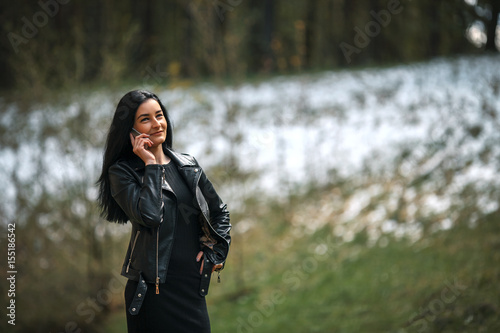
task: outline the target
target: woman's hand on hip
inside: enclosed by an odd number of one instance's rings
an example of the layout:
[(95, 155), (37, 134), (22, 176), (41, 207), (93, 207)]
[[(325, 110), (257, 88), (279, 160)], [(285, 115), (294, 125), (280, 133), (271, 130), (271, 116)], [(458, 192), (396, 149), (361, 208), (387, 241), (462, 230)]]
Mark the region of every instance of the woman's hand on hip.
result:
[[(198, 262), (203, 258), (204, 254), (204, 252), (202, 251), (200, 251), (197, 256), (196, 259), (197, 263)], [(223, 266), (223, 264), (217, 264), (212, 267), (212, 273), (217, 269), (221, 269)], [(204, 261), (202, 259), (201, 264), (200, 271), (200, 275), (202, 274), (204, 265)]]

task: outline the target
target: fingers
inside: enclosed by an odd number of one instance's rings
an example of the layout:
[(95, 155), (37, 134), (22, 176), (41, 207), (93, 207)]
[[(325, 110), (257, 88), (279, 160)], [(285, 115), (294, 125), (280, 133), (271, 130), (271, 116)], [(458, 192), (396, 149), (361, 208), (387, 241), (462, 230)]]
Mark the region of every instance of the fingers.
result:
[(143, 160), (146, 165), (151, 164), (156, 164), (156, 159), (152, 152), (147, 149), (153, 145), (152, 141), (147, 134), (142, 134), (135, 137), (129, 133), (132, 146), (133, 153)]
[(217, 264), (215, 265), (214, 265), (212, 269), (212, 274), (215, 270), (220, 269), (223, 267), (223, 264)]
[[(201, 251), (197, 254), (196, 261), (199, 262), (203, 256), (203, 251)], [(204, 261), (202, 260), (200, 268), (200, 276), (202, 273), (204, 265)]]
[[(213, 265), (212, 270), (212, 274), (215, 270), (220, 269), (223, 267), (223, 264), (215, 264), (217, 265)], [(203, 256), (204, 254), (204, 252), (202, 251), (200, 251), (197, 256), (196, 259), (197, 262), (199, 262)], [(204, 260), (202, 260), (200, 270), (200, 274), (202, 274), (204, 265)]]
[(143, 133), (143, 134), (136, 136), (135, 136), (130, 133), (129, 135), (131, 140), (132, 146), (135, 147), (139, 147), (141, 146), (140, 143), (147, 144), (150, 146), (153, 144), (152, 140), (149, 139), (149, 135)]
[(147, 148), (152, 146), (153, 144), (152, 140), (150, 140), (148, 135), (146, 134), (142, 134), (136, 137), (135, 138), (132, 134), (128, 134), (130, 135), (131, 142), (133, 149), (133, 153), (138, 154), (142, 149), (146, 150)]

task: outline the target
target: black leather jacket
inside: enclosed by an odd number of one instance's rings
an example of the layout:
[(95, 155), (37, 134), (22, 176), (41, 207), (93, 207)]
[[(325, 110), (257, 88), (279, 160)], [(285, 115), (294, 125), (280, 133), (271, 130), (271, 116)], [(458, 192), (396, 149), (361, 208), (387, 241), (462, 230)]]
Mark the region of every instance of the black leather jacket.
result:
[[(145, 165), (141, 159), (137, 158), (133, 160), (121, 160), (110, 167), (109, 172), (111, 191), (113, 197), (129, 218), (132, 224), (131, 239), (123, 265), (121, 274), (131, 280), (157, 284), (165, 282), (173, 242), (175, 226), (177, 222), (177, 204), (175, 195), (169, 185), (164, 182), (164, 170), (162, 165)], [(210, 182), (194, 157), (169, 150), (165, 152), (177, 166), (181, 174), (185, 179), (196, 199), (196, 203), (199, 207), (203, 233), (200, 236), (200, 243), (205, 255), (205, 266), (213, 267), (214, 264), (224, 264), (227, 257), (231, 239), (230, 234), (231, 225), (227, 205), (223, 203)], [(193, 214), (194, 209), (184, 211)]]

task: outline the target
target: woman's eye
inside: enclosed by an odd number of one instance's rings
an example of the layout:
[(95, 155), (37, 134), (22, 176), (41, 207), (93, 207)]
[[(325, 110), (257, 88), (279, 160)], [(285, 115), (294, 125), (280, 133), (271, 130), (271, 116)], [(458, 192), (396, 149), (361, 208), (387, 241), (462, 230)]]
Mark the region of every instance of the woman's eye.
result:
[(142, 118), (141, 122), (146, 122), (144, 121), (148, 120), (150, 119), (145, 117), (143, 118)]

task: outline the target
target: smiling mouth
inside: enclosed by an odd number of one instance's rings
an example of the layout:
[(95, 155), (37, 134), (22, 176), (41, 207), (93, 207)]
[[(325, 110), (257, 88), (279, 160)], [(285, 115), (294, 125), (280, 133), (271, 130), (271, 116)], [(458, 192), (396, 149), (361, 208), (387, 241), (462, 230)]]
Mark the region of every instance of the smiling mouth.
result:
[(162, 130), (157, 132), (150, 134), (154, 136), (158, 135), (162, 135), (164, 131)]

